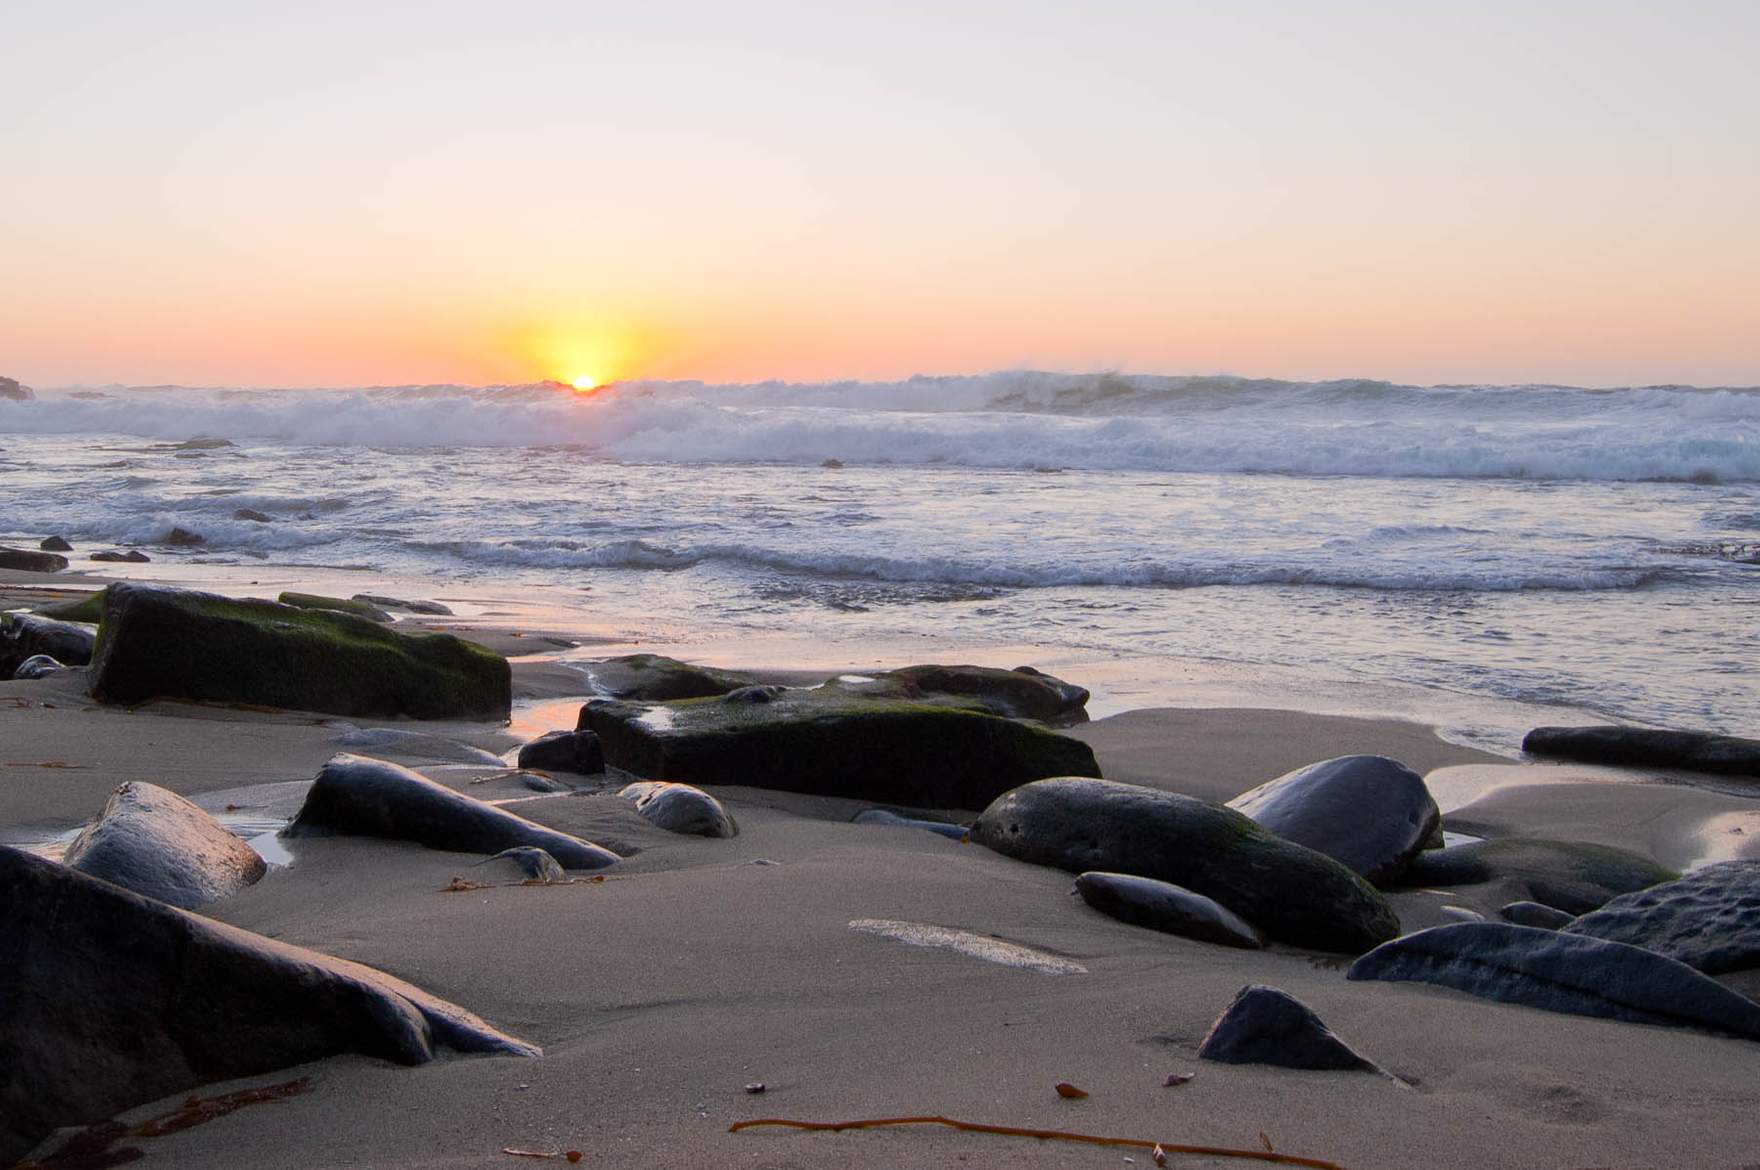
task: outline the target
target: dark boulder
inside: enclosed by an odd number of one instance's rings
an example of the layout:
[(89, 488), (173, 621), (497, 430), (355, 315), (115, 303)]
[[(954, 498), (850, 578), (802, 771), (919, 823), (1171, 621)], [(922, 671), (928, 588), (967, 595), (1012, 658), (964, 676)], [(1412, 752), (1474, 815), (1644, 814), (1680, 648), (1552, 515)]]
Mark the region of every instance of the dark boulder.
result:
[(21, 385), (17, 380), (7, 377), (0, 377), (0, 400), (20, 401), (20, 402), (32, 400), (35, 396), (33, 391), (28, 387)]
[(394, 620), (391, 615), (378, 607), (362, 601), (286, 591), (279, 594), (277, 599), (281, 604), (293, 606), (297, 608), (348, 613), (379, 623), (388, 623)]
[(1279, 836), (1331, 856), (1371, 882), (1381, 884), (1402, 869), (1440, 826), (1441, 815), (1421, 776), (1395, 760), (1375, 755), (1351, 755), (1312, 764), (1270, 781), (1232, 799), (1226, 804)]
[(1213, 900), (1168, 882), (1126, 874), (1091, 871), (1078, 875), (1075, 890), (1090, 907), (1126, 923), (1197, 940), (1246, 949), (1262, 949), (1267, 941), (1255, 927)]
[(1736, 861), (1707, 866), (1677, 880), (1615, 898), (1562, 928), (1568, 932), (1638, 946), (1675, 959), (1710, 975), (1760, 967), (1760, 862)]
[(1213, 1025), (1199, 1047), (1199, 1059), (1236, 1064), (1261, 1064), (1302, 1070), (1379, 1071), (1375, 1065), (1355, 1052), (1332, 1032), (1311, 1009), (1282, 990), (1262, 985), (1245, 986)]
[(567, 869), (598, 869), (618, 862), (618, 855), (584, 840), (539, 825), (504, 809), (440, 785), (407, 768), (392, 763), (343, 753), (332, 758), (319, 772), (296, 819), (282, 832), (288, 836), (341, 834), (370, 836), (411, 841), (439, 850), (493, 854), (519, 845), (542, 847)]
[(206, 538), (200, 534), (183, 528), (179, 526), (173, 526), (161, 542), (174, 547), (196, 547), (206, 544)]
[(1716, 774), (1760, 777), (1760, 740), (1692, 731), (1665, 730), (1610, 725), (1582, 727), (1541, 727), (1528, 732), (1521, 747), (1525, 753), (1620, 767), (1662, 767)]
[(199, 807), (173, 792), (145, 782), (127, 782), (115, 789), (97, 820), (84, 828), (68, 848), (63, 861), (72, 868), (174, 906), (193, 911), (257, 882), (268, 869), (261, 857)]
[(1516, 925), (1555, 930), (1559, 929), (1575, 921), (1576, 915), (1533, 901), (1515, 901), (1502, 906), (1499, 911), (1500, 916), (1505, 920)]
[(16, 667), (11, 677), (16, 680), (38, 680), (65, 668), (64, 664), (47, 655), (38, 654), (27, 658)]
[(851, 819), (854, 824), (872, 824), (911, 828), (935, 833), (957, 841), (964, 841), (969, 831), (964, 825), (905, 816), (887, 809), (869, 809), (858, 813)]
[(961, 701), (959, 705), (1003, 716), (1063, 724), (1085, 721), (1088, 690), (1027, 667), (1010, 670), (964, 665), (916, 665), (882, 673), (865, 682), (835, 680), (826, 686), (857, 695), (920, 702)]
[(267, 514), (255, 509), (247, 508), (239, 508), (234, 511), (233, 518), (239, 520), (260, 523), (270, 523), (273, 518)]
[(1347, 972), (1351, 980), (1416, 981), (1449, 987), (1483, 998), (1565, 1013), (1676, 1027), (1691, 1027), (1760, 1040), (1760, 1006), (1682, 963), (1637, 947), (1553, 930), (1488, 922), (1438, 926), (1388, 942), (1358, 959)]
[(446, 634), (405, 635), (352, 615), (126, 582), (107, 588), (101, 636), (93, 662), (93, 696), (104, 702), (135, 703), (161, 697), (246, 703), (355, 716), (408, 716), (419, 719), (507, 720), (511, 706), (511, 671), (505, 658), (483, 647)]
[(598, 737), (590, 731), (575, 731), (562, 730), (547, 733), (520, 747), (517, 759), (519, 768), (529, 768), (545, 771), (563, 771), (584, 774), (602, 773), (605, 769), (605, 758)]
[(353, 596), (352, 600), (366, 603), (386, 609), (396, 609), (419, 614), (439, 616), (451, 616), (453, 612), (450, 608), (440, 603), (421, 600), (408, 600), (380, 595), (360, 593)]
[(347, 1052), (409, 1064), (426, 1063), (442, 1048), (472, 1053), (536, 1056), (538, 1048), (496, 1030), (469, 1012), (374, 969), (266, 938), (167, 905), (17, 849), (0, 847), (0, 1141), (0, 1165), (18, 1159), (57, 1127), (97, 1122), (128, 1108), (207, 1083), (262, 1074)]
[(505, 850), (477, 864), (495, 871), (506, 872), (518, 880), (527, 882), (549, 883), (567, 881), (566, 871), (546, 850), (532, 846), (522, 846)]
[(931, 808), (979, 808), (1014, 785), (1048, 776), (1099, 774), (1089, 745), (1030, 724), (966, 710), (845, 695), (822, 689), (790, 691), (768, 703), (726, 703), (713, 698), (660, 705), (596, 701), (581, 708), (581, 725), (599, 734), (608, 764), (642, 776), (705, 785), (739, 785)]
[(0, 546), (0, 569), (7, 569), (43, 573), (57, 572), (68, 567), (68, 559), (58, 554), (33, 550), (26, 550)]
[(39, 544), (39, 550), (57, 553), (72, 551), (72, 546), (65, 538), (55, 535), (43, 539)]
[(150, 563), (151, 557), (133, 548), (125, 551), (109, 550), (92, 553), (89, 559), (95, 562), (118, 563)]
[(662, 781), (641, 781), (625, 786), (619, 793), (620, 797), (634, 801), (636, 811), (656, 826), (675, 833), (722, 838), (730, 838), (738, 834), (737, 824), (716, 798), (691, 785)]
[(1420, 853), (1399, 877), (1400, 885), (1414, 887), (1451, 887), (1499, 881), (1526, 894), (1527, 898), (1577, 915), (1596, 908), (1614, 897), (1673, 879), (1679, 875), (1637, 854), (1607, 846), (1578, 842), (1562, 842), (1533, 838), (1502, 838)]
[(9, 678), (25, 660), (39, 656), (48, 656), (61, 664), (73, 666), (90, 664), (95, 642), (94, 632), (85, 626), (55, 620), (34, 614), (0, 614), (0, 678)]
[(1233, 810), (1175, 793), (1095, 779), (1066, 777), (1025, 784), (996, 798), (972, 827), (972, 840), (1016, 859), (1078, 873), (1097, 870), (1159, 879), (1211, 898), (1276, 940), (1317, 950), (1357, 954), (1399, 933), (1398, 916), (1378, 891), (1332, 858), (1278, 837)]
[(620, 699), (662, 701), (719, 696), (751, 684), (750, 677), (739, 673), (691, 665), (660, 655), (636, 654), (584, 664), (597, 690), (608, 696)]

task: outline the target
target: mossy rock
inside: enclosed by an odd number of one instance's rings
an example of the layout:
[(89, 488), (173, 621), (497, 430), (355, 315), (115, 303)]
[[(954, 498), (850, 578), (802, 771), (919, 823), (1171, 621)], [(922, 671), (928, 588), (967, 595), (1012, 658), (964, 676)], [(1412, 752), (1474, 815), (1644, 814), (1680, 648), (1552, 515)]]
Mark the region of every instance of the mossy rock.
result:
[(1092, 752), (1086, 743), (1025, 723), (971, 710), (846, 695), (823, 689), (782, 691), (763, 703), (711, 697), (660, 704), (596, 701), (582, 708), (580, 726), (598, 733), (608, 763), (641, 776), (705, 785), (736, 785), (934, 808), (981, 808), (1001, 792), (1028, 781), (1054, 775), (1099, 775)]
[(280, 593), (277, 600), (282, 604), (304, 609), (321, 610), (349, 613), (378, 623), (391, 623), (394, 619), (389, 613), (375, 605), (365, 601), (287, 591)]
[(78, 599), (43, 606), (33, 611), (36, 615), (56, 620), (95, 624), (101, 621), (108, 588), (93, 591)]
[(852, 695), (961, 706), (1015, 718), (1030, 718), (1054, 724), (1085, 722), (1089, 691), (1028, 667), (1013, 670), (965, 665), (927, 664), (890, 670), (861, 683), (840, 677), (826, 686)]
[(347, 715), (502, 721), (511, 713), (511, 670), (503, 657), (479, 645), (445, 634), (405, 635), (340, 611), (302, 609), (271, 602), (129, 583), (109, 587), (92, 665), (94, 697), (104, 702), (135, 703), (157, 698), (234, 702)]
[(1402, 887), (1450, 887), (1504, 881), (1532, 900), (1575, 915), (1587, 914), (1613, 898), (1675, 879), (1680, 875), (1640, 855), (1610, 846), (1581, 842), (1565, 842), (1534, 838), (1502, 838), (1420, 853), (1398, 878)]
[(752, 677), (736, 672), (693, 665), (662, 655), (634, 654), (584, 664), (600, 693), (619, 699), (663, 701), (719, 696), (752, 684)]

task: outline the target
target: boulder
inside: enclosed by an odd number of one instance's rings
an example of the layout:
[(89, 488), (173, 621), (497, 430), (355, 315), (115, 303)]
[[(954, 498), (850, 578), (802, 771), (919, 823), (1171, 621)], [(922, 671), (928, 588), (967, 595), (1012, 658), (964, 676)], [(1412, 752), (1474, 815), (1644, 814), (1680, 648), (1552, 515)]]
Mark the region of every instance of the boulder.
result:
[(1617, 897), (1561, 928), (1567, 932), (1633, 945), (1673, 958), (1709, 975), (1714, 975), (1760, 967), (1760, 861), (1734, 861), (1707, 866), (1679, 879)]
[(50, 656), (39, 654), (28, 658), (21, 662), (13, 672), (11, 677), (16, 680), (38, 680), (65, 668), (65, 665)]
[(882, 673), (865, 682), (834, 680), (826, 686), (857, 695), (921, 702), (967, 700), (961, 705), (1003, 716), (1061, 724), (1085, 721), (1088, 690), (1027, 667), (1010, 670), (964, 665), (917, 665)]
[(419, 614), (439, 616), (450, 616), (454, 613), (449, 607), (436, 602), (420, 600), (408, 600), (380, 595), (358, 593), (351, 599), (386, 609), (397, 609)]
[(394, 620), (391, 615), (378, 607), (362, 601), (287, 591), (283, 591), (276, 599), (281, 603), (299, 608), (349, 613), (379, 623), (388, 623)]
[(35, 614), (0, 614), (0, 678), (10, 677), (23, 662), (36, 656), (47, 656), (64, 665), (86, 665), (92, 661), (95, 638), (94, 631), (84, 626), (51, 619)]
[(247, 703), (352, 716), (407, 716), (419, 719), (507, 720), (511, 706), (511, 671), (505, 658), (483, 647), (446, 634), (406, 635), (351, 615), (135, 583), (122, 583), (107, 588), (101, 636), (93, 661), (93, 696), (104, 702), (135, 703), (159, 697)]
[(1504, 920), (1517, 925), (1554, 930), (1562, 928), (1575, 920), (1575, 915), (1534, 901), (1517, 901), (1506, 904), (1500, 908), (1499, 913)]
[(636, 654), (585, 664), (597, 689), (612, 698), (659, 701), (719, 696), (750, 684), (752, 679), (739, 673), (691, 665), (660, 655)]
[(677, 833), (730, 839), (738, 834), (737, 824), (715, 797), (690, 785), (660, 781), (644, 781), (627, 785), (619, 794), (621, 798), (634, 800), (636, 812), (659, 827)]
[(107, 589), (100, 589), (85, 594), (77, 599), (42, 606), (33, 611), (36, 616), (58, 621), (94, 624), (101, 622)]
[(1197, 940), (1246, 949), (1262, 949), (1267, 941), (1255, 927), (1213, 900), (1168, 882), (1126, 874), (1089, 871), (1076, 877), (1076, 891), (1090, 907), (1126, 923)]
[(1626, 944), (1540, 928), (1485, 922), (1434, 927), (1386, 943), (1358, 959), (1346, 973), (1351, 980), (1418, 981), (1449, 987), (1480, 997), (1564, 1013), (1675, 1027), (1690, 1027), (1760, 1040), (1760, 1006), (1679, 961)]
[(433, 762), (480, 764), (492, 767), (503, 766), (503, 760), (495, 753), (439, 735), (393, 728), (353, 728), (331, 737), (328, 742), (351, 751), (373, 753), (376, 757)]
[(69, 867), (171, 905), (193, 911), (257, 882), (268, 870), (264, 859), (202, 809), (167, 789), (143, 782), (125, 782), (113, 792), (98, 819), (85, 827), (69, 846), (63, 860)]
[(589, 731), (574, 731), (562, 730), (547, 733), (520, 747), (517, 759), (519, 768), (531, 768), (543, 771), (563, 771), (584, 774), (602, 773), (605, 769), (604, 754), (597, 736)]
[(918, 829), (938, 834), (957, 841), (963, 841), (969, 832), (965, 825), (904, 816), (887, 809), (869, 809), (858, 813), (851, 819), (854, 824), (875, 824)]
[(26, 550), (0, 546), (0, 569), (7, 569), (43, 573), (53, 573), (68, 567), (68, 558), (55, 553), (32, 550)]
[(1276, 940), (1321, 951), (1359, 953), (1399, 933), (1398, 915), (1376, 889), (1330, 857), (1278, 837), (1238, 812), (1190, 797), (1150, 788), (1080, 777), (1065, 777), (1026, 784), (996, 798), (972, 827), (972, 840), (1016, 859), (1078, 873), (1095, 870), (1159, 879), (1211, 898)]
[(1576, 915), (1592, 910), (1614, 897), (1673, 879), (1679, 875), (1637, 854), (1607, 846), (1578, 842), (1562, 842), (1533, 838), (1504, 838), (1477, 842), (1419, 854), (1399, 877), (1399, 885), (1411, 887), (1451, 887), (1501, 881), (1526, 894), (1527, 898)]
[(1012, 786), (1047, 776), (1099, 774), (1089, 745), (1027, 723), (965, 710), (870, 698), (856, 698), (826, 689), (789, 691), (769, 703), (728, 703), (712, 698), (656, 705), (595, 700), (581, 709), (581, 726), (599, 735), (608, 764), (642, 776), (706, 785), (738, 785), (932, 808), (980, 808)]
[(1278, 836), (1330, 856), (1371, 882), (1379, 885), (1393, 876), (1421, 849), (1440, 824), (1441, 815), (1421, 776), (1397, 761), (1382, 756), (1351, 755), (1320, 762), (1295, 770), (1231, 799), (1227, 804)]
[(499, 807), (440, 785), (403, 766), (342, 752), (322, 767), (299, 813), (283, 834), (291, 837), (340, 833), (413, 841), (431, 848), (459, 852), (494, 854), (513, 847), (529, 845), (543, 848), (567, 869), (599, 869), (621, 860), (616, 854), (591, 843), (535, 823)]
[(1262, 1064), (1302, 1070), (1379, 1071), (1374, 1064), (1355, 1052), (1332, 1032), (1311, 1009), (1289, 994), (1263, 984), (1245, 986), (1213, 1025), (1199, 1047), (1199, 1059), (1236, 1064)]
[(29, 401), (35, 397), (34, 392), (28, 387), (22, 385), (14, 379), (7, 377), (0, 377), (0, 400), (21, 401)]
[(562, 866), (544, 849), (531, 846), (522, 846), (505, 850), (476, 864), (496, 872), (507, 872), (519, 881), (549, 883), (566, 881), (568, 876)]
[(1528, 732), (1521, 747), (1525, 753), (1621, 767), (1662, 767), (1716, 774), (1760, 777), (1760, 740), (1692, 731), (1665, 730), (1610, 725), (1582, 727), (1540, 727)]
[(57, 553), (72, 551), (72, 546), (64, 537), (53, 535), (42, 540), (39, 544), (39, 550)]
[(56, 1128), (97, 1122), (134, 1106), (211, 1082), (253, 1076), (348, 1052), (407, 1064), (426, 1063), (442, 1048), (472, 1053), (536, 1056), (539, 1049), (489, 1026), (471, 1013), (372, 968), (266, 938), (156, 901), (20, 850), (0, 846), (0, 1106), (0, 1165), (18, 1159)]
[(111, 550), (102, 551), (91, 554), (89, 559), (95, 562), (120, 563), (149, 563), (152, 558), (136, 549), (130, 549), (125, 551)]
[(273, 518), (267, 514), (253, 508), (237, 508), (232, 515), (234, 519), (259, 523), (270, 523)]
[(163, 543), (175, 547), (193, 547), (200, 546), (206, 543), (206, 538), (200, 534), (183, 528), (179, 526), (173, 526), (163, 539)]

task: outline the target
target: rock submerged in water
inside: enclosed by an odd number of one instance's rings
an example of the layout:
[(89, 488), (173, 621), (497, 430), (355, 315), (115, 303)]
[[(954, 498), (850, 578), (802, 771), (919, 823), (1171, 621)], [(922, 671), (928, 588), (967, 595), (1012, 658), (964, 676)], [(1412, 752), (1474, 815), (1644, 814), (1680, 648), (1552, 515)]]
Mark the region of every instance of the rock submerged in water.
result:
[(698, 785), (738, 785), (930, 808), (980, 808), (1008, 788), (1046, 776), (1099, 774), (1089, 745), (1031, 724), (964, 709), (854, 696), (823, 688), (788, 691), (769, 703), (725, 703), (716, 698), (655, 705), (597, 700), (581, 708), (581, 726), (599, 735), (608, 764), (645, 777), (670, 779)]
[(161, 787), (136, 781), (123, 783), (112, 794), (98, 819), (84, 828), (67, 849), (64, 860), (69, 867), (182, 909), (195, 910), (257, 882), (268, 870), (262, 857), (195, 804)]
[(634, 801), (637, 812), (652, 823), (671, 832), (720, 838), (731, 838), (738, 834), (737, 824), (715, 797), (690, 785), (661, 781), (642, 781), (627, 785), (618, 796)]
[(1530, 754), (1619, 767), (1664, 767), (1715, 774), (1760, 777), (1760, 740), (1699, 732), (1606, 725), (1583, 727), (1542, 727), (1531, 730), (1523, 739), (1522, 750)]
[(517, 759), (518, 767), (547, 771), (563, 771), (581, 774), (597, 774), (605, 771), (605, 758), (598, 737), (590, 731), (562, 730), (547, 733), (520, 747)]
[(1532, 838), (1502, 838), (1420, 853), (1399, 877), (1400, 886), (1447, 887), (1502, 881), (1526, 893), (1527, 898), (1575, 915), (1595, 909), (1613, 897), (1674, 879), (1680, 875), (1634, 853), (1608, 846), (1579, 842), (1563, 842)]
[(352, 615), (135, 583), (119, 583), (105, 590), (102, 640), (93, 661), (93, 696), (101, 701), (128, 704), (159, 698), (238, 702), (351, 716), (408, 716), (419, 719), (507, 720), (511, 709), (511, 672), (505, 657), (448, 634), (404, 635)]
[(1399, 933), (1399, 921), (1391, 906), (1374, 887), (1329, 857), (1278, 837), (1236, 811), (1179, 794), (1092, 778), (1062, 777), (1025, 784), (999, 796), (972, 826), (972, 840), (1013, 858), (1078, 873), (1097, 870), (1158, 879), (1211, 898), (1276, 940), (1321, 951), (1358, 954)]
[(1674, 1027), (1693, 1027), (1750, 1039), (1760, 1039), (1760, 1005), (1728, 989), (1685, 964), (1641, 948), (1570, 933), (1487, 921), (1439, 926), (1390, 941), (1358, 959), (1347, 972), (1351, 980), (1415, 981), (1442, 985), (1479, 997), (1557, 1012)]
[(91, 663), (95, 642), (95, 633), (84, 626), (56, 620), (35, 614), (0, 614), (0, 678), (9, 678), (28, 659), (46, 655), (61, 665), (80, 666)]
[(1090, 907), (1129, 924), (1192, 939), (1245, 949), (1262, 949), (1267, 941), (1255, 927), (1213, 900), (1168, 882), (1126, 874), (1091, 871), (1078, 875), (1075, 890)]
[(0, 545), (0, 569), (7, 569), (43, 573), (53, 573), (67, 568), (68, 564), (67, 558), (56, 553), (31, 550), (17, 549)]
[(1285, 992), (1265, 985), (1244, 986), (1207, 1034), (1199, 1048), (1199, 1059), (1236, 1064), (1261, 1064), (1302, 1070), (1379, 1071), (1378, 1067), (1354, 1051), (1333, 1033), (1310, 1008)]
[(539, 1049), (493, 1028), (473, 1014), (372, 968), (273, 940), (187, 912), (16, 849), (0, 846), (0, 1000), (7, 1008), (0, 1026), (0, 1165), (18, 1159), (58, 1127), (97, 1122), (133, 1106), (211, 1082), (258, 1075), (345, 1052), (407, 1064), (425, 1063), (443, 1048), (469, 1053), (537, 1056)]
[(378, 623), (391, 623), (394, 619), (390, 614), (376, 606), (362, 601), (288, 591), (283, 591), (277, 598), (277, 602), (297, 608), (348, 613)]
[(163, 539), (162, 543), (175, 547), (196, 547), (206, 544), (206, 539), (203, 535), (183, 528), (179, 526), (173, 526)]
[(6, 400), (23, 402), (32, 400), (35, 396), (33, 391), (28, 387), (22, 385), (16, 380), (9, 377), (0, 377), (0, 400)]
[(1760, 966), (1760, 862), (1736, 861), (1707, 866), (1677, 880), (1615, 898), (1563, 927), (1566, 932), (1633, 945), (1673, 958), (1711, 976)]
[(342, 752), (321, 768), (296, 819), (282, 832), (289, 837), (336, 834), (360, 835), (412, 841), (439, 850), (492, 854), (521, 845), (541, 847), (566, 868), (584, 870), (603, 868), (619, 861), (618, 855), (597, 845), (538, 824), (499, 807), (445, 787), (403, 766)]
[(1285, 774), (1228, 801), (1227, 805), (1279, 836), (1330, 856), (1375, 885), (1396, 875), (1420, 850), (1440, 825), (1441, 815), (1421, 776), (1397, 761), (1382, 756), (1354, 755), (1318, 762)]
[(267, 523), (272, 522), (273, 518), (267, 514), (253, 508), (237, 508), (233, 514), (233, 518), (237, 520), (261, 523)]

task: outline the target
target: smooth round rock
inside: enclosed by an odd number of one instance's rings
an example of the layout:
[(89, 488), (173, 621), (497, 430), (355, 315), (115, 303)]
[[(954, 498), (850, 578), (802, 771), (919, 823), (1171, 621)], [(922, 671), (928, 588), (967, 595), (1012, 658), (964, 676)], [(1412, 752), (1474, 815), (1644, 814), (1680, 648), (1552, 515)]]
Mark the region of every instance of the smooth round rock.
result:
[(112, 793), (99, 818), (81, 831), (63, 855), (66, 866), (182, 909), (198, 909), (257, 882), (268, 870), (263, 858), (198, 806), (169, 790), (144, 782), (125, 782)]
[(1397, 761), (1383, 756), (1351, 755), (1307, 765), (1229, 800), (1226, 804), (1281, 837), (1332, 857), (1375, 884), (1400, 871), (1440, 826), (1440, 811), (1419, 774)]
[(633, 800), (638, 813), (659, 827), (675, 833), (723, 838), (730, 838), (738, 834), (737, 825), (718, 800), (706, 792), (689, 785), (660, 781), (645, 781), (629, 784), (618, 794), (623, 798)]
[(1199, 1048), (1199, 1059), (1238, 1064), (1262, 1064), (1305, 1070), (1379, 1071), (1374, 1064), (1358, 1054), (1334, 1034), (1311, 1009), (1286, 992), (1264, 985), (1244, 986), (1206, 1035)]
[(1267, 944), (1263, 935), (1248, 922), (1211, 899), (1170, 883), (1131, 875), (1093, 871), (1078, 875), (1075, 889), (1090, 907), (1126, 923), (1197, 940), (1246, 949), (1261, 949)]

